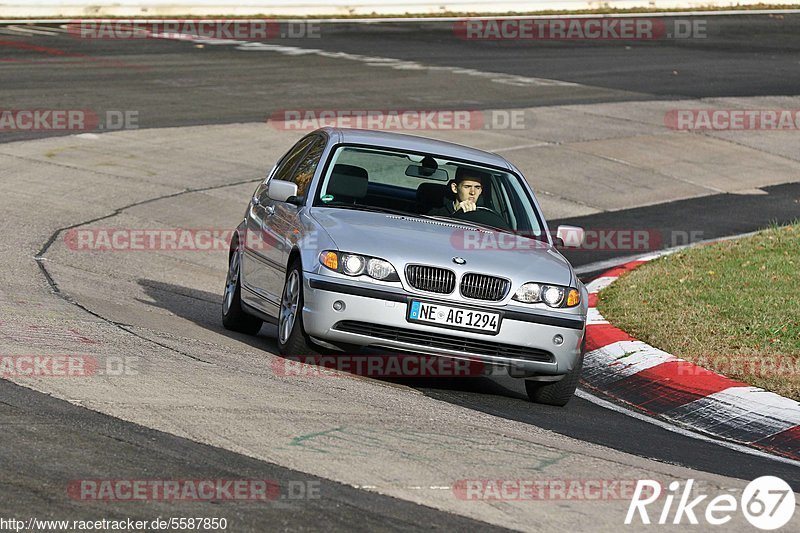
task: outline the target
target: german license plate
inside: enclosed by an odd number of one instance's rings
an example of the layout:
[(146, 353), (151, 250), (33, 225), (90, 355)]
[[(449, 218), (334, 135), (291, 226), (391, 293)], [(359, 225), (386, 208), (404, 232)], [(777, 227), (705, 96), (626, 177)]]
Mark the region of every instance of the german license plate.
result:
[(408, 320), (412, 322), (420, 322), (445, 327), (467, 330), (498, 333), (500, 324), (500, 313), (487, 312), (418, 301), (412, 301), (409, 307)]

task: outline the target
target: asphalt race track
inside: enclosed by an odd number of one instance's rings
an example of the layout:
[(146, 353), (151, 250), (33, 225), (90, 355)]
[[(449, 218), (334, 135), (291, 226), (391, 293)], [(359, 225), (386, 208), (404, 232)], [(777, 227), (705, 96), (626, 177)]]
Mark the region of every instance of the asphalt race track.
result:
[[(548, 528), (613, 531), (621, 527), (628, 501), (486, 502), (456, 498), (452, 486), (463, 479), (695, 479), (711, 493), (740, 489), (757, 476), (778, 475), (800, 493), (799, 465), (665, 429), (604, 406), (584, 394), (563, 409), (529, 404), (521, 382), (509, 378), (373, 380), (280, 377), (274, 328), (264, 327), (256, 338), (224, 331), (219, 314), (226, 252), (97, 254), (70, 251), (64, 236), (72, 227), (234, 228), (249, 195), (272, 163), (302, 134), (265, 123), (283, 110), (374, 109), (525, 110), (526, 127), (520, 131), (419, 132), (498, 151), (521, 166), (537, 191), (552, 228), (563, 222), (591, 229), (659, 230), (658, 249), (681, 243), (675, 235), (710, 240), (800, 218), (800, 156), (797, 132), (698, 134), (669, 132), (661, 119), (668, 109), (729, 105), (733, 107), (798, 108), (800, 15), (708, 17), (706, 38), (626, 42), (531, 42), (465, 41), (454, 36), (451, 23), (322, 24), (319, 38), (271, 41), (285, 50), (162, 39), (93, 41), (74, 38), (55, 23), (33, 32), (0, 26), (0, 91), (3, 109), (89, 109), (102, 118), (113, 112), (135, 112), (135, 127), (119, 131), (0, 131), (0, 262), (0, 354), (87, 353), (101, 360), (134, 358), (137, 371), (82, 380), (0, 379), (0, 517), (64, 519), (226, 517), (231, 531), (294, 530), (537, 530)], [(114, 502), (77, 500), (67, 488), (80, 479), (263, 479), (277, 481), (282, 493), (272, 502)], [(631, 249), (593, 249), (565, 253), (587, 280), (603, 268), (596, 264), (631, 255)], [(288, 486), (319, 488), (319, 498), (286, 493)], [(728, 527), (752, 531), (740, 516)], [(375, 66), (377, 58), (398, 60), (393, 67)], [(664, 161), (648, 161), (663, 148)]]

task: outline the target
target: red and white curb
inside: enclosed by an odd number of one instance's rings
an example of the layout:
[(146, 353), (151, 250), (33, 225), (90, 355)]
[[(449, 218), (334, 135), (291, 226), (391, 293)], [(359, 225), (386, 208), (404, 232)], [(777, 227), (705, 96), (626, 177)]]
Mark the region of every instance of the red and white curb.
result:
[(631, 406), (651, 416), (719, 438), (747, 445), (795, 460), (800, 460), (800, 405), (797, 401), (742, 383), (705, 369), (637, 340), (608, 322), (596, 308), (598, 292), (612, 283), (622, 274), (664, 254), (660, 253), (631, 261), (607, 271), (587, 285), (589, 296), (589, 309), (587, 323), (587, 349), (582, 378), (584, 387)]

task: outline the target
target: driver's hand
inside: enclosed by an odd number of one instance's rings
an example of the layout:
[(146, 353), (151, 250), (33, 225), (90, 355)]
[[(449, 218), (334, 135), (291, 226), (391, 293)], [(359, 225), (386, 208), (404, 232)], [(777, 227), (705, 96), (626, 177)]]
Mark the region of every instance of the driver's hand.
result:
[(475, 211), (477, 207), (475, 203), (469, 200), (465, 200), (465, 201), (459, 203), (457, 207), (456, 211), (461, 210), (465, 212)]

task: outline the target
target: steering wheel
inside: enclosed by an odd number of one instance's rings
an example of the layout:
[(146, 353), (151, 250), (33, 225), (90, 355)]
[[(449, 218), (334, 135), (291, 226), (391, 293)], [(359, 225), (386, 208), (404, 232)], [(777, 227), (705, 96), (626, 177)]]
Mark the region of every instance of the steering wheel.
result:
[(462, 210), (457, 211), (453, 215), (454, 218), (488, 225), (504, 229), (509, 229), (509, 226), (503, 217), (490, 208), (479, 206), (474, 211), (466, 212)]

